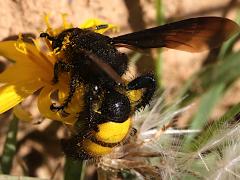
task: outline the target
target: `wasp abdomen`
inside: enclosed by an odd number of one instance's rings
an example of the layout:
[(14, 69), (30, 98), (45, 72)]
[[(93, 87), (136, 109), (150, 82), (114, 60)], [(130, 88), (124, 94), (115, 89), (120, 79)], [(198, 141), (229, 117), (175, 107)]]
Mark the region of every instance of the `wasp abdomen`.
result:
[(129, 119), (122, 123), (108, 122), (98, 125), (99, 132), (92, 131), (92, 132), (88, 134), (90, 135), (85, 137), (80, 134), (72, 137), (70, 138), (72, 139), (62, 140), (62, 144), (63, 150), (67, 155), (75, 159), (89, 159), (103, 156), (104, 155), (108, 154), (112, 151), (114, 147), (120, 144), (128, 135), (129, 131), (131, 127), (131, 119), (129, 117)]

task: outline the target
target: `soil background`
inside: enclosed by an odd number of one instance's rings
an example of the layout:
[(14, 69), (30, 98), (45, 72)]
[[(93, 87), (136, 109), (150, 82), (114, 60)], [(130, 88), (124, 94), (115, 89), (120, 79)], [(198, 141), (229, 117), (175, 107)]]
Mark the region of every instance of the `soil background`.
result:
[[(61, 24), (61, 13), (68, 13), (68, 20), (77, 26), (89, 18), (99, 18), (109, 23), (117, 25), (121, 30), (113, 36), (156, 26), (156, 9), (154, 0), (57, 0), (0, 0), (0, 39), (4, 39), (10, 36), (18, 35), (19, 32), (35, 34), (37, 36), (46, 29), (44, 22), (44, 13), (50, 14), (50, 22), (55, 27)], [(23, 123), (20, 124), (21, 132), (18, 136), (19, 142), (18, 155), (15, 160), (12, 175), (24, 175), (22, 168), (23, 166), (30, 176), (35, 176), (43, 178), (50, 178), (54, 176), (54, 179), (61, 179), (63, 170), (63, 155), (60, 149), (58, 139), (64, 136), (64, 131), (61, 129), (59, 124), (51, 123), (47, 120), (38, 125), (34, 123), (30, 126)], [(236, 10), (240, 7), (240, 1), (234, 0), (198, 0), (163, 0), (163, 10), (165, 21), (170, 22), (190, 17), (205, 16), (223, 16), (234, 20), (236, 14)], [(199, 69), (208, 52), (194, 54), (164, 49), (163, 52), (163, 84), (170, 96), (174, 97), (174, 92), (180, 88), (188, 79), (191, 75)], [(213, 113), (212, 117), (218, 117), (230, 106), (240, 101), (240, 83), (238, 80), (226, 94)], [(150, 52), (148, 55), (144, 55), (138, 64), (140, 71), (145, 72), (153, 70), (154, 60), (153, 62), (154, 52)], [(4, 144), (4, 134), (6, 133), (9, 114), (7, 113), (0, 118), (5, 120), (0, 122), (0, 143)], [(1, 70), (5, 65), (6, 61), (1, 60)], [(239, 46), (234, 48), (239, 50)], [(190, 111), (187, 116), (191, 115)]]

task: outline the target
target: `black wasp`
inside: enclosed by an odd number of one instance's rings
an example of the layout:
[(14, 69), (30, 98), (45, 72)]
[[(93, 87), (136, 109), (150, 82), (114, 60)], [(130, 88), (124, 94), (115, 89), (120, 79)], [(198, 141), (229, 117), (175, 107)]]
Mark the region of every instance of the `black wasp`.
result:
[[(66, 30), (55, 36), (51, 36), (47, 33), (41, 33), (39, 37), (46, 37), (52, 44), (52, 49), (56, 52), (61, 52), (54, 66), (54, 72), (53, 83), (58, 82), (59, 73), (66, 72), (70, 73), (69, 93), (63, 104), (59, 106), (52, 105), (51, 110), (64, 110), (70, 102), (77, 88), (83, 83), (85, 91), (84, 98), (85, 107), (83, 111), (79, 113), (78, 121), (84, 121), (88, 125), (83, 132), (81, 131), (70, 139), (63, 142), (63, 149), (67, 155), (75, 158), (86, 159), (103, 155), (109, 152), (105, 149), (110, 149), (120, 143), (127, 135), (130, 124), (127, 125), (127, 129), (122, 136), (112, 141), (99, 138), (99, 133), (104, 130), (101, 125), (113, 122), (119, 127), (119, 131), (126, 126), (125, 123), (135, 111), (146, 106), (150, 101), (156, 89), (156, 81), (153, 74), (146, 74), (138, 77), (126, 84), (120, 77), (126, 72), (128, 65), (128, 59), (127, 55), (118, 51), (116, 47), (124, 47), (132, 49), (144, 49), (165, 47), (180, 50), (192, 52), (199, 52), (203, 50), (217, 47), (234, 34), (239, 31), (239, 26), (234, 22), (228, 19), (219, 17), (197, 17), (176, 22), (115, 37), (106, 36), (95, 32), (90, 29), (71, 28)], [(143, 92), (139, 101), (133, 103), (127, 93), (133, 90), (142, 90)], [(112, 135), (114, 130), (110, 129), (115, 127), (109, 126), (108, 134)], [(103, 25), (95, 28), (104, 28), (107, 26)], [(85, 136), (86, 128), (89, 135)], [(100, 152), (100, 148), (107, 151)]]

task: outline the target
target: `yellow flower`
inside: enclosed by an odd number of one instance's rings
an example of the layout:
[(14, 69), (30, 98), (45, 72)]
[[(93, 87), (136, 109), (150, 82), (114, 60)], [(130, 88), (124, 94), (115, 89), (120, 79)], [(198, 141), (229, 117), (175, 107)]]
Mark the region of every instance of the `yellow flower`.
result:
[[(49, 41), (43, 38), (37, 38), (33, 40), (34, 44), (23, 42), (21, 35), (17, 41), (6, 41), (0, 42), (0, 55), (5, 57), (13, 62), (4, 72), (0, 74), (0, 114), (14, 107), (14, 112), (26, 119), (30, 119), (29, 114), (25, 112), (17, 105), (36, 91), (40, 90), (38, 97), (38, 109), (43, 116), (50, 119), (57, 120), (70, 124), (74, 123), (76, 117), (76, 113), (80, 111), (81, 107), (83, 106), (82, 95), (84, 87), (80, 87), (75, 94), (73, 99), (66, 111), (71, 115), (64, 117), (58, 112), (53, 112), (49, 109), (52, 102), (52, 94), (58, 92), (58, 100), (61, 104), (68, 94), (68, 86), (69, 78), (67, 74), (60, 75), (59, 83), (55, 84), (52, 83), (54, 64), (56, 61), (55, 53), (51, 49), (51, 45)], [(66, 15), (63, 15), (63, 23), (62, 27), (55, 29), (51, 28), (47, 15), (45, 19), (47, 27), (47, 32), (51, 35), (55, 35), (66, 29), (73, 27), (72, 25), (66, 21)], [(83, 24), (80, 28), (93, 28), (101, 24), (107, 24), (97, 19), (90, 19)], [(112, 25), (109, 25), (106, 29), (94, 30), (99, 33), (103, 33), (109, 29), (116, 28)]]

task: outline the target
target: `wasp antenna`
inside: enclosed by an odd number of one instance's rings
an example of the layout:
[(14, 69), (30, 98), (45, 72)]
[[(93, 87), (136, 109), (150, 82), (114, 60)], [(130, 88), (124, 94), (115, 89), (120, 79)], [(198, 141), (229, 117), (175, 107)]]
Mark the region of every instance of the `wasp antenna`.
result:
[(55, 40), (55, 38), (51, 36), (47, 33), (42, 33), (41, 32), (40, 37), (43, 37), (51, 41)]

